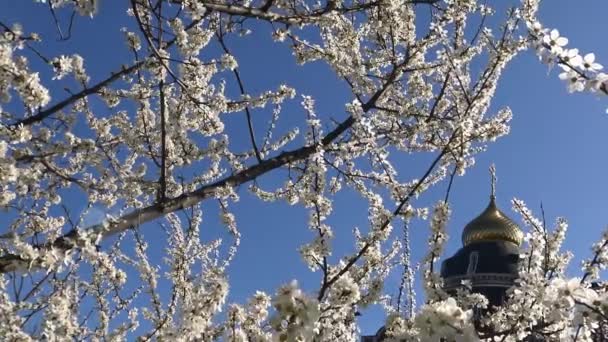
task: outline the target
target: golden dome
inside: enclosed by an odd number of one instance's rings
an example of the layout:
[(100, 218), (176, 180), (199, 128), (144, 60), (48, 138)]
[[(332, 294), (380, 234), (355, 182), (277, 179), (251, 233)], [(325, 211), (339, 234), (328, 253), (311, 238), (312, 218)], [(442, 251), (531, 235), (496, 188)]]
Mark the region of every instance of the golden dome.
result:
[(523, 234), (518, 225), (497, 208), (494, 196), (492, 196), (488, 207), (476, 218), (466, 225), (462, 235), (462, 241), (464, 246), (477, 242), (496, 241), (508, 241), (520, 246), (523, 240)]

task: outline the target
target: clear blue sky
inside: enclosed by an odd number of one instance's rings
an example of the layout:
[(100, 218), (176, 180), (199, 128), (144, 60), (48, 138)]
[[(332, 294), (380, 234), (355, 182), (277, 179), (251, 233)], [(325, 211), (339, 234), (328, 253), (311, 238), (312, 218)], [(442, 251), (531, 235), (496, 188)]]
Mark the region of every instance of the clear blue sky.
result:
[[(450, 240), (446, 254), (452, 254), (460, 245), (460, 233), (465, 224), (485, 208), (489, 193), (488, 166), (495, 162), (498, 172), (498, 203), (502, 209), (519, 222), (519, 218), (510, 209), (510, 198), (519, 197), (539, 214), (542, 201), (549, 223), (559, 216), (565, 216), (571, 225), (565, 248), (576, 253), (572, 275), (577, 275), (580, 257), (589, 255), (589, 247), (608, 223), (608, 182), (605, 178), (608, 158), (605, 148), (608, 144), (607, 99), (585, 94), (570, 95), (557, 76), (558, 70), (548, 71), (547, 66), (540, 64), (533, 52), (527, 52), (517, 58), (505, 72), (493, 104), (493, 110), (507, 105), (512, 108), (514, 115), (509, 135), (490, 145), (488, 151), (479, 155), (476, 164), (465, 176), (456, 178), (451, 197), (453, 215), (449, 227)], [(242, 187), (242, 200), (235, 207), (242, 235), (242, 245), (230, 271), (232, 290), (229, 300), (241, 302), (259, 288), (272, 293), (281, 284), (297, 278), (306, 289), (314, 289), (320, 278), (320, 274), (311, 274), (300, 259), (297, 247), (314, 236), (306, 229), (307, 211), (299, 206), (291, 207), (282, 203), (268, 204), (252, 198)], [(42, 49), (50, 54), (78, 52), (84, 56), (93, 80), (98, 80), (122, 64), (130, 61), (119, 31), (126, 1), (101, 1), (100, 11), (95, 20), (77, 18), (73, 38), (67, 42), (54, 42), (53, 24), (44, 6), (21, 0), (1, 0), (0, 5), (0, 20), (6, 23), (22, 22), (26, 30), (40, 33), (52, 44)], [(326, 66), (318, 63), (302, 67), (296, 66), (286, 46), (273, 44), (266, 29), (263, 34), (255, 33), (243, 40), (228, 41), (239, 61), (242, 75), (248, 89), (254, 93), (284, 83), (316, 98), (319, 112), (325, 117), (344, 118), (343, 103), (349, 99), (345, 85), (329, 73)], [(600, 62), (608, 67), (608, 47), (604, 33), (608, 2), (599, 0), (570, 1), (562, 0), (546, 0), (541, 9), (541, 17), (546, 26), (559, 28), (561, 33), (570, 39), (570, 45), (585, 52), (595, 52)], [(366, 207), (349, 192), (343, 192), (336, 199), (336, 208), (330, 220), (337, 234), (335, 254), (339, 256), (352, 250), (350, 233), (355, 226), (366, 227)], [(417, 221), (411, 228), (415, 261), (419, 260), (424, 249), (429, 224)], [(381, 324), (379, 310), (370, 310), (361, 319), (363, 332), (373, 332)], [(419, 199), (416, 205), (429, 205), (442, 198), (447, 184), (443, 183)], [(403, 161), (403, 175), (414, 175), (428, 165), (425, 158)], [(211, 231), (218, 232), (216, 214), (209, 205), (208, 225)], [(154, 223), (145, 230), (150, 239), (162, 237)], [(292, 114), (287, 111), (280, 127), (290, 127), (290, 115), (302, 118), (301, 111)], [(231, 130), (240, 131), (242, 119), (234, 118), (229, 124)], [(55, 101), (66, 96), (62, 88), (52, 89)], [(393, 292), (397, 285), (397, 278), (391, 278), (386, 287)], [(272, 183), (277, 179), (266, 177), (261, 182)], [(268, 111), (257, 111), (256, 115), (269, 115)]]

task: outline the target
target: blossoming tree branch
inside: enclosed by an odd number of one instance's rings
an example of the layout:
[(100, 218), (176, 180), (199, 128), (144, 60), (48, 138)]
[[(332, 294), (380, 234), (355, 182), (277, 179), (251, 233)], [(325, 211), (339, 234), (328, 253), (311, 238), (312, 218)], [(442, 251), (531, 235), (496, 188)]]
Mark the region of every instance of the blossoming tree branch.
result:
[[(483, 296), (464, 292), (453, 298), (444, 293), (435, 267), (446, 238), (449, 192), (433, 208), (428, 254), (421, 265), (427, 302), (415, 310), (408, 240), (396, 228), (428, 213), (414, 201), (434, 186), (464, 173), (489, 143), (509, 133), (510, 108), (488, 111), (501, 76), (516, 55), (526, 51), (538, 54), (541, 62), (559, 67), (569, 90), (608, 94), (607, 78), (593, 53), (572, 49), (556, 29), (543, 27), (536, 17), (540, 0), (512, 1), (508, 12), (494, 11), (491, 2), (468, 0), (223, 1), (181, 0), (130, 0), (123, 21), (129, 25), (103, 26), (101, 32), (123, 32), (116, 46), (131, 56), (120, 65), (92, 65), (65, 44), (77, 33), (79, 17), (95, 22), (97, 13), (114, 3), (91, 0), (38, 0), (35, 4), (56, 27), (56, 32), (33, 32), (15, 18), (0, 22), (0, 206), (3, 210), (0, 232), (0, 335), (3, 340), (84, 340), (269, 341), (358, 341), (360, 332), (355, 318), (371, 304), (387, 303), (382, 283), (390, 273), (405, 268), (401, 294), (387, 306), (386, 338), (401, 341), (498, 339), (511, 342), (531, 336), (580, 340), (596, 338), (608, 325), (608, 296), (597, 280), (607, 258), (608, 235), (600, 236), (580, 278), (568, 279), (564, 272), (571, 255), (559, 251), (568, 224), (560, 218), (552, 231), (519, 200), (512, 201), (529, 230), (518, 283), (505, 307), (481, 318), (472, 313), (485, 304)], [(264, 201), (282, 201), (308, 209), (310, 237), (297, 252), (319, 281), (318, 289), (302, 289), (294, 281), (270, 293), (258, 292), (246, 303), (227, 303), (229, 265), (238, 252), (241, 236), (232, 208), (244, 191)], [(232, 52), (231, 44), (254, 31), (258, 30), (289, 50), (298, 64), (322, 62), (351, 92), (342, 113), (318, 113), (314, 98), (285, 83), (252, 93), (238, 63), (247, 57)], [(368, 222), (354, 232), (354, 244), (346, 255), (335, 255), (331, 243), (337, 232), (328, 222), (336, 194), (347, 188), (368, 203)], [(206, 241), (203, 204), (216, 202), (229, 239)], [(393, 163), (417, 154), (433, 155), (424, 172), (405, 180)], [(148, 230), (161, 229), (167, 234), (162, 265), (150, 259)], [(89, 226), (85, 216), (100, 204), (113, 214)], [(85, 198), (85, 213), (74, 212), (74, 198)], [(271, 186), (257, 180), (268, 174), (280, 181)], [(104, 69), (106, 77), (90, 77), (91, 69)], [(246, 128), (242, 135), (231, 124)]]

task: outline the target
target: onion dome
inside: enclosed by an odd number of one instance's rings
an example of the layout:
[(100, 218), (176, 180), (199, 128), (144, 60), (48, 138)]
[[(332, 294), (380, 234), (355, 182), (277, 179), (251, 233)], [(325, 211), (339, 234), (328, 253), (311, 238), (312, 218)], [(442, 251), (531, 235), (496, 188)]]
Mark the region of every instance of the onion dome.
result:
[(500, 241), (504, 241), (511, 242), (518, 246), (522, 245), (523, 237), (523, 233), (517, 224), (513, 221), (500, 210), (496, 206), (494, 194), (492, 194), (490, 202), (488, 206), (481, 214), (466, 225), (462, 234), (462, 242), (464, 246), (479, 242)]
[(463, 281), (467, 281), (473, 292), (483, 294), (488, 300), (491, 307), (500, 306), (508, 299), (507, 290), (514, 285), (519, 275), (520, 247), (523, 240), (523, 234), (518, 225), (497, 208), (495, 201), (495, 185), (496, 179), (494, 165), (489, 169), (492, 177), (492, 189), (489, 205), (479, 216), (466, 225), (462, 235), (463, 246), (451, 257), (444, 260), (441, 269), (441, 276), (444, 281), (443, 288), (448, 294), (455, 295), (463, 286)]

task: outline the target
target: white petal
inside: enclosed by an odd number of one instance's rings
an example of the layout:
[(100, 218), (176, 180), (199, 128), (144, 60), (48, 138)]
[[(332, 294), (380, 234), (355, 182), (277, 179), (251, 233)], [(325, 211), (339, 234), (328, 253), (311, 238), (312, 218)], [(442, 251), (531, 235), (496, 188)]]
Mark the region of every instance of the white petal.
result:
[(561, 46), (565, 46), (568, 42), (568, 39), (564, 37), (558, 37), (556, 41), (557, 45)]
[(584, 61), (589, 64), (592, 64), (594, 62), (595, 58), (595, 57), (594, 53), (589, 53), (584, 56)]
[(551, 52), (555, 55), (559, 55), (562, 51), (563, 50), (561, 46), (557, 45), (555, 45), (551, 47)]
[(568, 62), (571, 66), (576, 67), (581, 65), (582, 63), (582, 58), (580, 55), (576, 55), (578, 56), (571, 57)]

